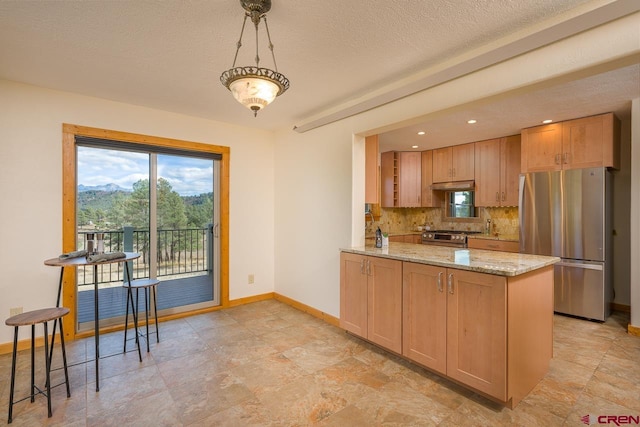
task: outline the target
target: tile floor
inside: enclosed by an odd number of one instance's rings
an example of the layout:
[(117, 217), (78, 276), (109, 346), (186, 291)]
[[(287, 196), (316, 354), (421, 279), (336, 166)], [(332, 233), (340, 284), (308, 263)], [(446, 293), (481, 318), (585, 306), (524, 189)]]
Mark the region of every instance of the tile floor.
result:
[[(346, 334), (341, 330), (275, 300), (270, 300), (160, 324), (161, 343), (152, 340), (151, 353), (143, 352), (143, 362), (139, 363), (135, 351), (101, 359), (101, 392), (95, 392), (93, 363), (79, 364), (70, 368), (72, 397), (67, 400), (63, 386), (53, 391), (53, 418), (46, 418), (46, 399), (40, 395), (33, 404), (27, 400), (14, 406), (13, 425), (106, 426), (344, 426), (497, 426), (501, 425), (544, 426), (580, 426), (584, 415), (640, 415), (640, 338), (626, 335), (628, 315), (616, 313), (604, 324), (559, 316), (555, 317), (554, 354), (549, 373), (514, 410), (503, 408), (467, 390)], [(0, 422), (6, 424), (11, 358), (9, 354), (0, 356)], [(93, 338), (68, 342), (67, 349), (70, 364), (91, 358)], [(20, 381), (16, 394), (22, 397), (28, 390), (28, 350), (19, 354)], [(121, 351), (122, 332), (102, 335), (101, 350), (104, 354)], [(63, 371), (56, 371), (53, 384), (61, 378)], [(60, 366), (61, 358), (57, 355), (53, 365)], [(39, 350), (38, 366), (44, 364)]]

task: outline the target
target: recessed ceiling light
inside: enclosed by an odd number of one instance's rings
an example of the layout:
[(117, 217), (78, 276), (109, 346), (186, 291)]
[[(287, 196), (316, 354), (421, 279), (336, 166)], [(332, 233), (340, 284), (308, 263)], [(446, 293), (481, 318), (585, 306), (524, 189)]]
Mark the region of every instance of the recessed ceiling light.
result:
[(419, 148), (419, 146), (417, 145), (412, 145), (413, 150), (414, 149)]
[(424, 131), (420, 131), (416, 134), (421, 135), (425, 135), (426, 132)]
[(473, 119), (469, 120), (466, 122), (469, 124), (473, 124), (477, 123), (477, 120)]
[(553, 122), (553, 120), (549, 119), (545, 119), (547, 120), (543, 120), (542, 123), (544, 124), (548, 124)]

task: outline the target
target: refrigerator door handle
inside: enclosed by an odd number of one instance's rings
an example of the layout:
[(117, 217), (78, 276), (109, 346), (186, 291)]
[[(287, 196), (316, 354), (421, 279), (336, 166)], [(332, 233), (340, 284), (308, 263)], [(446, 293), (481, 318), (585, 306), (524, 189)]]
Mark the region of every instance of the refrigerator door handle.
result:
[(578, 268), (579, 268), (602, 271), (604, 269), (603, 265), (599, 264), (589, 264), (577, 262), (574, 263), (570, 262), (559, 262), (554, 265)]
[(519, 238), (520, 246), (519, 251), (523, 254), (525, 247), (525, 234), (523, 230), (524, 218), (524, 188), (526, 175), (522, 174), (519, 177), (519, 201), (518, 205), (520, 230), (520, 234)]

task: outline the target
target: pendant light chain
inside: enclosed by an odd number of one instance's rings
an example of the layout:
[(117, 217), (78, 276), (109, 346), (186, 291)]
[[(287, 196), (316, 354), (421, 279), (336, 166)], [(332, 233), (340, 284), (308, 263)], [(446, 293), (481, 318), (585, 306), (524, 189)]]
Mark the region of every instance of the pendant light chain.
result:
[(245, 28), (247, 17), (246, 13), (245, 15), (242, 26), (241, 33), (239, 39), (237, 43), (237, 47), (233, 63), (232, 68), (235, 68), (238, 55), (240, 49), (242, 45), (242, 41), (243, 33)]
[(260, 20), (259, 18), (255, 24), (255, 29), (256, 49), (256, 54), (255, 59), (256, 63), (256, 67), (259, 68), (260, 57), (259, 56), (259, 48), (258, 29)]
[(278, 70), (274, 52), (274, 46), (272, 42), (271, 41), (269, 29), (268, 27), (266, 13), (264, 16), (264, 21), (269, 43), (268, 46), (271, 52), (275, 70), (277, 72)]

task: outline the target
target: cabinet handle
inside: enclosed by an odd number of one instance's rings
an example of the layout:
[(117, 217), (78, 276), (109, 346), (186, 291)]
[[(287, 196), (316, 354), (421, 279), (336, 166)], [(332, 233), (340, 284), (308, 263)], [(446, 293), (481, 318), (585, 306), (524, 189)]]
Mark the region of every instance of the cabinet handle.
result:
[(454, 294), (452, 279), (453, 277), (453, 273), (450, 273), (448, 276), (448, 283), (447, 281), (448, 290), (449, 294)]
[(371, 275), (370, 260), (367, 260), (367, 275), (369, 276)]
[(496, 202), (500, 201), (499, 200), (499, 192), (496, 192)]
[(505, 192), (502, 192), (502, 201), (505, 201)]
[(559, 153), (555, 155), (555, 164), (558, 164), (556, 165), (560, 164), (560, 155)]
[(456, 169), (455, 168), (451, 169), (453, 170), (452, 174), (454, 178), (456, 175)]
[(437, 285), (438, 291), (442, 293), (443, 291), (442, 282), (442, 278), (443, 272), (439, 272), (438, 274)]
[(361, 270), (361, 274), (365, 274), (365, 260), (364, 257), (361, 261), (360, 270)]
[(452, 170), (450, 167), (448, 170), (448, 176), (451, 177), (452, 177)]
[(563, 164), (567, 164), (568, 162), (568, 153), (563, 153)]

